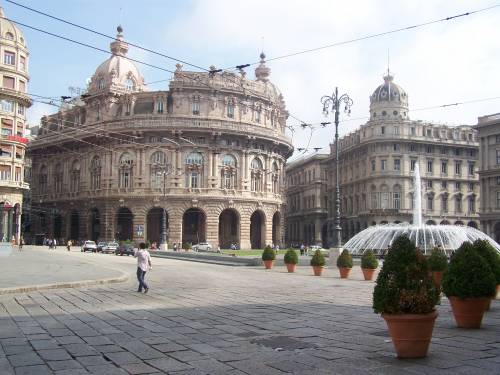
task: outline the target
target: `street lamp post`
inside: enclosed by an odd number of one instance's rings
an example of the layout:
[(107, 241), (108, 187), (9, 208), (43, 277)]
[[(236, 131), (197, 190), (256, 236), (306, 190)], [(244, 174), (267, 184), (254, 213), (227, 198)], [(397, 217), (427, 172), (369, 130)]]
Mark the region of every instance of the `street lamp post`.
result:
[[(166, 214), (166, 209), (164, 206), (162, 212), (161, 236), (160, 250), (167, 250), (167, 227), (166, 223), (167, 219)], [(165, 164), (164, 167), (163, 171), (162, 171), (158, 173), (163, 175), (163, 204), (165, 204), (166, 196), (166, 177), (172, 172), (172, 168), (171, 164)]]
[(341, 103), (344, 107), (344, 112), (350, 115), (350, 109), (353, 103), (352, 99), (346, 94), (344, 94), (339, 97), (338, 92), (337, 86), (331, 96), (326, 95), (321, 98), (321, 102), (323, 105), (323, 113), (327, 116), (330, 112), (334, 112), (335, 126), (335, 163), (336, 167), (335, 174), (335, 216), (334, 221), (335, 225), (334, 232), (336, 233), (336, 237), (334, 240), (334, 244), (336, 248), (341, 248), (341, 237), (340, 214), (340, 199), (339, 176), (339, 153), (338, 140), (339, 136), (338, 132), (339, 118), (339, 107)]

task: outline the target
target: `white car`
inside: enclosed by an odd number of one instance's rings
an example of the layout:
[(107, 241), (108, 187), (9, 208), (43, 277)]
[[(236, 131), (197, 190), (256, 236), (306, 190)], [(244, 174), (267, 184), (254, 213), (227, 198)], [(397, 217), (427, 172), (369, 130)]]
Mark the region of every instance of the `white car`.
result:
[(308, 254), (313, 254), (317, 251), (315, 250), (319, 250), (323, 253), (325, 253), (329, 251), (325, 249), (321, 247), (323, 246), (317, 245), (311, 245), (308, 250)]
[(95, 242), (93, 241), (85, 241), (81, 249), (81, 252), (91, 251), (92, 252), (97, 252), (97, 246)]
[(199, 242), (201, 243), (192, 246), (192, 250), (195, 251), (212, 251), (212, 246), (207, 242)]
[(110, 242), (103, 248), (102, 252), (111, 253), (115, 253), (115, 252), (118, 248), (118, 243), (114, 242)]

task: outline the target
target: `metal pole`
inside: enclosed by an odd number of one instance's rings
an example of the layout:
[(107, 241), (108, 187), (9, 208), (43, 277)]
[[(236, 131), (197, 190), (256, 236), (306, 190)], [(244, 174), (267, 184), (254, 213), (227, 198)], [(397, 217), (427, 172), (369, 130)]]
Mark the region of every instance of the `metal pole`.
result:
[[(166, 209), (167, 208), (163, 207), (162, 214), (161, 242), (160, 247), (161, 250), (166, 250), (166, 221)], [(166, 175), (167, 173), (166, 168), (163, 172), (163, 204), (165, 204), (166, 190)]]
[(337, 248), (341, 248), (341, 237), (340, 214), (340, 200), (339, 177), (339, 150), (338, 143), (339, 135), (338, 131), (339, 119), (339, 106), (338, 93), (338, 89), (336, 86), (335, 91), (335, 99), (334, 103), (335, 113), (335, 151), (336, 169), (335, 174), (336, 178), (335, 195), (335, 229), (336, 237), (335, 244)]

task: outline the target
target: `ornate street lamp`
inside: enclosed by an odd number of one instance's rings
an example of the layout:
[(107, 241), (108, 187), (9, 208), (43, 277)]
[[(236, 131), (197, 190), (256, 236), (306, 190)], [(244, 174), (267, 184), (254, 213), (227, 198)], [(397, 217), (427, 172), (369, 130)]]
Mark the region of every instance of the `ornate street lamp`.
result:
[(335, 163), (336, 167), (335, 174), (335, 216), (334, 220), (335, 225), (334, 232), (336, 233), (336, 237), (334, 240), (334, 244), (336, 248), (341, 248), (341, 237), (340, 214), (340, 199), (339, 176), (339, 153), (338, 140), (339, 136), (338, 132), (339, 116), (339, 107), (342, 106), (345, 113), (350, 114), (350, 109), (353, 104), (352, 100), (347, 94), (343, 94), (339, 98), (337, 86), (334, 93), (330, 96), (326, 95), (321, 98), (321, 102), (323, 105), (323, 113), (327, 116), (330, 112), (334, 112), (335, 118)]
[[(166, 213), (166, 209), (164, 206), (162, 212), (161, 233), (161, 237), (160, 250), (166, 250), (167, 246), (167, 229), (166, 220), (167, 222)], [(156, 173), (159, 175), (163, 175), (163, 203), (165, 206), (166, 194), (166, 177), (171, 174), (172, 170), (172, 165), (169, 163), (162, 166), (163, 170)]]

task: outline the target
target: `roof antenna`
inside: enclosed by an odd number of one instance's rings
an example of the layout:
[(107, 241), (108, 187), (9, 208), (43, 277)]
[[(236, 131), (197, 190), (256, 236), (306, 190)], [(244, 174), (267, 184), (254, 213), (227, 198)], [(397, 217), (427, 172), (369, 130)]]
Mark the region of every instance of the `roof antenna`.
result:
[(387, 74), (389, 77), (390, 73), (390, 50), (388, 47), (387, 54)]

